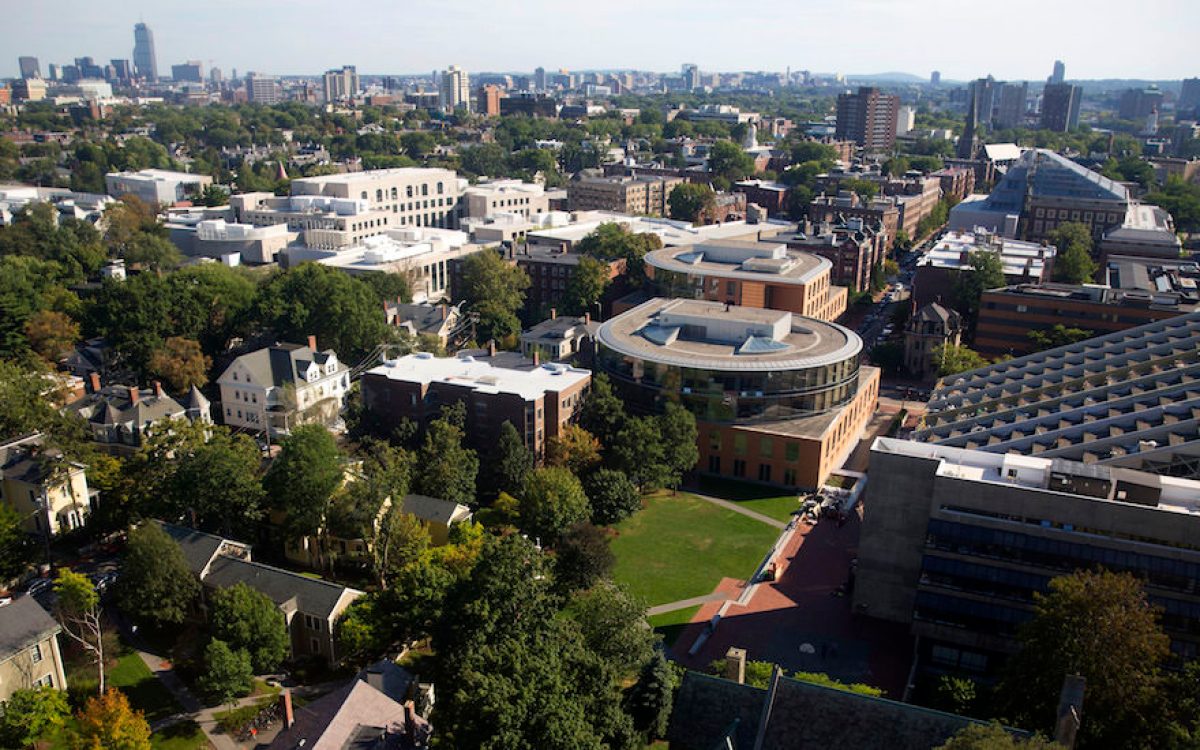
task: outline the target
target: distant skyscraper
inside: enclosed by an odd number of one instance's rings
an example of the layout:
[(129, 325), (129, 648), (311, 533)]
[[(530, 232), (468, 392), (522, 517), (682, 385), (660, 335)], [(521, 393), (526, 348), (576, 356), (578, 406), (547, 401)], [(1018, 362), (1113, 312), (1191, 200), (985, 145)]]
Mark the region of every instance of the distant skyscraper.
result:
[(356, 67), (351, 65), (345, 65), (340, 70), (334, 69), (325, 72), (323, 81), (325, 102), (333, 102), (348, 99), (356, 95), (359, 89), (359, 78), (356, 71)]
[(867, 152), (876, 152), (890, 149), (895, 141), (900, 97), (881, 93), (878, 88), (860, 87), (857, 93), (845, 93), (838, 96), (836, 114), (836, 135), (838, 139), (852, 140), (863, 146)]
[(24, 79), (39, 78), (41, 77), (38, 58), (30, 56), (20, 56), (19, 61), (20, 76)]
[(1008, 129), (1018, 127), (1023, 123), (1028, 95), (1027, 82), (1018, 83), (1000, 83), (994, 99), (994, 105), (992, 121), (994, 127), (998, 129)]
[(135, 44), (133, 52), (133, 60), (136, 72), (142, 78), (153, 82), (157, 80), (158, 74), (153, 34), (149, 27), (143, 23), (137, 23), (134, 28)]
[(115, 81), (123, 82), (127, 82), (133, 79), (133, 68), (129, 59), (112, 59), (110, 63), (113, 69)]
[(1049, 79), (1049, 83), (1054, 84), (1060, 84), (1064, 82), (1065, 78), (1065, 64), (1060, 60), (1056, 60), (1053, 67), (1053, 72)]
[(547, 88), (546, 84), (547, 84), (546, 72), (544, 68), (539, 66), (534, 73), (534, 87), (536, 90), (543, 91)]
[(1189, 78), (1182, 81), (1181, 91), (1176, 108), (1178, 112), (1185, 113), (1190, 112), (1190, 117), (1196, 117), (1200, 108), (1200, 78)]
[(209, 79), (212, 84), (219, 86), (223, 81), (223, 71), (218, 67), (214, 67), (210, 69)]
[(278, 103), (280, 99), (279, 86), (274, 77), (256, 73), (252, 71), (246, 73), (246, 89), (248, 101), (255, 103), (270, 104)]
[(61, 66), (51, 62), (48, 66), (48, 78), (52, 81), (59, 81), (62, 77)]
[(172, 65), (172, 79), (177, 82), (202, 83), (204, 78), (202, 61), (193, 60), (179, 65)]
[(941, 76), (940, 71), (934, 71), (931, 73), (930, 80), (930, 85), (935, 87), (940, 85), (941, 80)]
[(442, 73), (440, 91), (440, 104), (443, 111), (452, 112), (459, 108), (470, 109), (470, 99), (469, 76), (467, 72), (456, 65), (452, 65)]
[(973, 109), (976, 126), (990, 127), (995, 102), (996, 88), (995, 81), (991, 75), (986, 78), (981, 78), (969, 84), (969, 107)]
[(1045, 88), (1043, 93), (1041, 117), (1041, 128), (1062, 132), (1068, 131), (1078, 125), (1080, 101), (1082, 89), (1078, 86), (1062, 83), (1060, 84), (1048, 84)]
[(697, 64), (684, 64), (681, 69), (684, 83), (684, 88), (688, 90), (694, 90), (700, 88), (700, 72)]

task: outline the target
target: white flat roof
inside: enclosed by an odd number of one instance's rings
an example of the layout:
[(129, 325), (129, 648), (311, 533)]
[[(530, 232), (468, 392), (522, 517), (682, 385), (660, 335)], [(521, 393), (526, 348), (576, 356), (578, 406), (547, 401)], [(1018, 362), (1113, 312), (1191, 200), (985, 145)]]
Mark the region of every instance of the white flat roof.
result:
[(476, 360), (471, 357), (436, 357), (427, 353), (416, 353), (389, 361), (368, 371), (369, 374), (384, 376), (393, 380), (426, 384), (437, 382), (467, 387), (486, 393), (503, 393), (517, 395), (528, 401), (541, 397), (545, 392), (558, 392), (590, 379), (591, 371), (555, 363), (547, 363), (531, 370), (519, 370), (497, 367), (488, 362)]

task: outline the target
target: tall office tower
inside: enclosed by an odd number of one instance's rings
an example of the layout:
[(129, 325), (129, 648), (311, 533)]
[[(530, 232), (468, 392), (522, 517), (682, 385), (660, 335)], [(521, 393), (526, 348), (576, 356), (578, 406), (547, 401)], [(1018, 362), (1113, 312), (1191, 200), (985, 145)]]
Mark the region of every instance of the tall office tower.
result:
[(340, 70), (334, 69), (325, 72), (323, 81), (324, 87), (324, 95), (326, 103), (344, 100), (351, 98), (359, 92), (359, 78), (356, 71), (356, 67), (352, 65), (344, 65)]
[(1028, 95), (1028, 86), (1026, 82), (1018, 83), (1004, 83), (1000, 84), (993, 100), (994, 104), (992, 122), (994, 128), (1001, 129), (1008, 129), (1018, 127), (1022, 124), (1025, 112)]
[(1182, 81), (1181, 93), (1177, 102), (1176, 109), (1177, 113), (1189, 113), (1188, 116), (1197, 117), (1200, 113), (1200, 78), (1189, 78)]
[(138, 76), (152, 82), (157, 81), (158, 73), (153, 35), (149, 27), (143, 23), (137, 23), (134, 28), (135, 44), (133, 52), (133, 59), (135, 70)]
[(985, 78), (981, 78), (969, 83), (969, 104), (973, 107), (976, 126), (990, 127), (991, 125), (997, 87), (993, 77), (989, 76)]
[(1074, 128), (1078, 125), (1081, 94), (1081, 87), (1068, 84), (1047, 84), (1043, 93), (1041, 117), (1041, 128), (1063, 132)]
[(22, 79), (41, 78), (38, 58), (30, 56), (20, 56), (19, 61), (20, 76)]
[(255, 103), (274, 104), (280, 100), (279, 87), (274, 77), (261, 74), (251, 71), (246, 74), (245, 82), (248, 101)]
[(694, 90), (700, 87), (700, 72), (697, 64), (683, 64), (681, 69), (684, 82), (685, 89), (690, 90)]
[(126, 59), (113, 59), (109, 60), (114, 72), (114, 77), (117, 81), (124, 82), (128, 82), (132, 80), (133, 76), (133, 68), (130, 60)]
[(95, 63), (95, 59), (90, 56), (75, 58), (75, 67), (78, 69), (80, 78), (89, 79), (99, 79), (103, 77), (103, 69)]
[(857, 93), (846, 93), (839, 95), (837, 103), (836, 138), (843, 140), (853, 140), (870, 153), (890, 149), (895, 142), (899, 105), (899, 96), (885, 94), (872, 87), (860, 87)]
[(941, 76), (940, 71), (934, 71), (930, 74), (930, 85), (936, 87), (940, 85), (941, 80)]
[(1065, 64), (1060, 60), (1056, 60), (1053, 67), (1053, 71), (1048, 81), (1050, 84), (1060, 84), (1064, 82), (1065, 78)]
[(172, 79), (177, 82), (203, 83), (203, 62), (196, 60), (192, 60), (178, 65), (172, 65)]
[(459, 108), (470, 109), (469, 75), (466, 71), (456, 65), (452, 65), (442, 74), (440, 92), (440, 105), (444, 112), (452, 112)]
[(216, 86), (220, 87), (223, 82), (223, 71), (218, 67), (214, 67), (210, 69), (209, 79), (210, 83)]
[(48, 79), (52, 81), (59, 81), (62, 77), (61, 66), (51, 62), (48, 66)]
[(534, 86), (535, 90), (542, 91), (546, 90), (547, 79), (544, 67), (539, 67), (535, 69), (534, 76)]

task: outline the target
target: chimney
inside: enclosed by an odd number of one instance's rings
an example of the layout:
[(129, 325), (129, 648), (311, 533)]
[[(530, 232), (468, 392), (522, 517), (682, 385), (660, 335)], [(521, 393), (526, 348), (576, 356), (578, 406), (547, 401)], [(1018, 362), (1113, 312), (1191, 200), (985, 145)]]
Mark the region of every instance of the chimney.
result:
[(283, 722), (285, 728), (290, 728), (294, 723), (294, 718), (291, 694), (289, 689), (285, 688), (279, 696), (280, 703)]
[(160, 381), (156, 380), (153, 383), (153, 387), (156, 398), (162, 398), (164, 394), (163, 393), (162, 385)]
[(556, 319), (557, 315), (557, 310), (555, 307), (551, 307), (553, 308), (550, 308), (550, 319), (552, 320)]
[(726, 654), (725, 665), (725, 678), (732, 680), (740, 684), (744, 684), (745, 680), (745, 668), (747, 657), (747, 650), (734, 647), (730, 647)]
[(98, 393), (101, 389), (101, 380), (98, 372), (93, 371), (89, 375), (91, 388), (93, 393)]
[(131, 405), (137, 404), (139, 401), (140, 393), (139, 389), (136, 385), (127, 387), (128, 392)]
[(533, 365), (536, 367), (540, 366), (540, 350), (535, 349), (533, 353)]
[(1082, 707), (1086, 685), (1086, 680), (1080, 675), (1066, 675), (1060, 695), (1054, 738), (1057, 743), (1069, 749), (1074, 747), (1077, 733), (1080, 726)]
[(403, 706), (404, 710), (404, 730), (407, 743), (411, 746), (416, 746), (416, 718), (415, 705), (412, 699), (404, 702)]
[(487, 347), (488, 357), (496, 357), (496, 344), (494, 339), (488, 341)]
[(308, 347), (314, 351), (317, 351), (317, 343), (316, 336), (312, 335), (307, 336)]
[(368, 669), (365, 676), (367, 684), (378, 691), (382, 693), (384, 692), (384, 675), (382, 671), (374, 669)]
[(591, 323), (591, 317), (590, 312), (585, 312), (583, 318), (584, 316), (584, 324), (587, 325)]
[(441, 316), (441, 320), (443, 321), (447, 320), (448, 310), (447, 306), (443, 304), (439, 306)]

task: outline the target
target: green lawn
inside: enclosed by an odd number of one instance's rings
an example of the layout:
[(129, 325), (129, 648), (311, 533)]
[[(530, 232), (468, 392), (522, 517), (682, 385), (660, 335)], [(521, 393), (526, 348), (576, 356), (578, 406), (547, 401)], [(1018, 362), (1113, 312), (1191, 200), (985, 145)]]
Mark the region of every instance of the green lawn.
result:
[(700, 606), (695, 606), (654, 616), (647, 618), (650, 624), (663, 638), (663, 643), (670, 648), (683, 630), (699, 610)]
[(706, 495), (735, 502), (744, 507), (785, 523), (790, 520), (792, 512), (800, 507), (797, 493), (780, 494), (780, 489), (752, 483), (712, 477), (703, 477), (700, 481), (700, 491)]
[(133, 708), (143, 711), (148, 722), (153, 722), (171, 715), (181, 710), (171, 694), (158, 680), (137, 653), (131, 652), (122, 655), (114, 666), (106, 672), (107, 684), (121, 689), (127, 696)]
[(647, 497), (645, 508), (616, 526), (618, 534), (610, 546), (616, 558), (614, 578), (651, 606), (658, 605), (711, 593), (723, 577), (745, 579), (751, 575), (780, 532), (773, 527), (682, 492), (674, 496), (667, 493)]
[(211, 746), (198, 724), (188, 719), (172, 725), (152, 734), (151, 739), (151, 746), (153, 750), (208, 750)]

